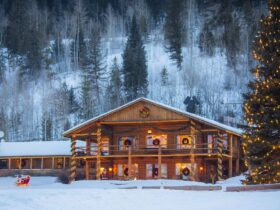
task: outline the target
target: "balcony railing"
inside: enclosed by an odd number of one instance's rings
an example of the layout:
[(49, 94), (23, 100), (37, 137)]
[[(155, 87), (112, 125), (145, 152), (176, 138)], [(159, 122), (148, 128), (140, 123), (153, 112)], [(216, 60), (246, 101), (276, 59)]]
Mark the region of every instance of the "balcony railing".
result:
[[(162, 155), (180, 154), (184, 155), (185, 154), (199, 154), (203, 155), (207, 154), (209, 155), (218, 153), (218, 147), (212, 147), (212, 144), (205, 143), (203, 144), (196, 144), (192, 145), (180, 144), (172, 144), (150, 145), (132, 145), (128, 146), (118, 145), (106, 145), (104, 144), (101, 146), (100, 153), (101, 156), (109, 156), (128, 155), (128, 151), (130, 150), (132, 155), (157, 155), (160, 149)], [(98, 147), (95, 145), (90, 147), (76, 147), (76, 156), (97, 156)], [(229, 154), (228, 148), (223, 148), (223, 154)]]

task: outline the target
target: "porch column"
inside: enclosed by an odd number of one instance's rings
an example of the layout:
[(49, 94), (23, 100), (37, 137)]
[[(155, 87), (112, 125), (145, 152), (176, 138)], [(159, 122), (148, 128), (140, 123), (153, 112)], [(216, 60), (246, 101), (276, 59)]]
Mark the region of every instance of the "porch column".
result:
[(218, 148), (218, 180), (220, 181), (224, 179), (222, 179), (223, 173), (223, 161), (222, 148), (223, 144), (220, 133), (218, 133), (218, 142), (217, 140)]
[(54, 169), (54, 157), (52, 157), (52, 169)]
[(30, 169), (32, 169), (33, 165), (33, 158), (31, 158), (30, 161)]
[(101, 125), (99, 122), (97, 125), (97, 148), (96, 163), (96, 179), (99, 180), (100, 180), (100, 176), (101, 160), (101, 145), (102, 147), (101, 143), (102, 145), (101, 138)]
[(159, 145), (158, 152), (158, 179), (161, 179), (162, 177), (161, 165), (162, 163), (162, 150), (161, 145)]
[(194, 181), (196, 180), (195, 163), (195, 140), (196, 130), (194, 126), (195, 124), (195, 122), (191, 121), (190, 124), (190, 133), (192, 138), (191, 147), (190, 153), (191, 153), (190, 159), (191, 163), (191, 167), (190, 180)]
[(232, 134), (229, 134), (229, 156), (230, 154), (229, 161), (229, 177), (232, 177), (232, 166), (233, 152), (232, 136)]
[(9, 158), (8, 161), (8, 169), (11, 169), (11, 158)]
[[(86, 157), (86, 161), (85, 159), (86, 163), (85, 171), (86, 170), (85, 172), (87, 181), (88, 179), (89, 181), (89, 177), (90, 167), (89, 161)], [(89, 156), (90, 154), (90, 139), (87, 139), (86, 142), (86, 156)]]
[(75, 150), (76, 146), (76, 139), (74, 138), (77, 138), (73, 135), (71, 139), (71, 159), (70, 174), (70, 182), (71, 182), (75, 181), (77, 168), (76, 158), (76, 154)]
[(132, 167), (131, 153), (131, 146), (129, 146), (128, 149), (128, 176), (130, 180), (131, 178), (131, 167), (132, 169), (131, 165)]
[(240, 160), (240, 152), (239, 145), (240, 147), (238, 140), (238, 138), (236, 138), (236, 145), (237, 145), (236, 149), (237, 153), (236, 164), (236, 175), (239, 175), (240, 171), (239, 172)]

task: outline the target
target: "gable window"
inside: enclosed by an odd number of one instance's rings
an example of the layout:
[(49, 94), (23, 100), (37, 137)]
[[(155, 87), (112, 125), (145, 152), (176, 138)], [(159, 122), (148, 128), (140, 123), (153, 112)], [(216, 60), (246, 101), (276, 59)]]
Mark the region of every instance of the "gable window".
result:
[(119, 150), (128, 150), (129, 146), (130, 147), (134, 148), (136, 145), (136, 140), (135, 136), (121, 136), (120, 138), (119, 136), (118, 143)]
[(146, 142), (147, 148), (158, 148), (160, 146), (163, 148), (167, 148), (167, 135), (163, 134), (164, 135), (147, 135), (146, 138)]
[(188, 135), (177, 135), (177, 149), (191, 149), (193, 141), (194, 141), (192, 136)]

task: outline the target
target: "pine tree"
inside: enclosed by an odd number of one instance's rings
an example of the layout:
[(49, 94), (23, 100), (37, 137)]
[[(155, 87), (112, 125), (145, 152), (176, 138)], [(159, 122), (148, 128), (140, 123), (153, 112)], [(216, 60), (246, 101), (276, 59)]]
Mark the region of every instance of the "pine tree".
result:
[(52, 129), (52, 123), (51, 118), (49, 113), (45, 112), (44, 111), (42, 118), (41, 124), (42, 136), (43, 141), (47, 141), (52, 139), (53, 136), (52, 131), (53, 127)]
[(113, 64), (111, 68), (109, 84), (106, 91), (106, 96), (108, 100), (109, 108), (110, 109), (112, 109), (119, 106), (123, 103), (122, 92), (122, 85), (120, 68), (117, 62), (117, 58), (115, 57), (113, 61)]
[(184, 34), (183, 30), (184, 30), (182, 15), (183, 9), (183, 1), (181, 0), (173, 0), (168, 2), (167, 9), (167, 15), (164, 26), (164, 33), (166, 44), (166, 49), (169, 54), (170, 52), (170, 59), (176, 62), (178, 68), (181, 69), (182, 62), (183, 60), (182, 49), (182, 45)]
[(168, 72), (166, 67), (164, 66), (161, 72), (161, 84), (162, 86), (166, 86), (168, 83)]
[(258, 34), (255, 40), (253, 54), (254, 58), (259, 64), (251, 71), (257, 78), (249, 83), (250, 92), (245, 95), (244, 108), (244, 117), (248, 124), (248, 125), (245, 129), (243, 148), (245, 153), (245, 163), (249, 169), (249, 173), (244, 182), (247, 184), (257, 184), (280, 183), (280, 129), (279, 123), (280, 115), (280, 94), (280, 41), (279, 43), (280, 35), (280, 19), (279, 0), (271, 0), (269, 5), (270, 13), (268, 16), (261, 20), (261, 30)]
[(209, 56), (213, 56), (214, 54), (215, 40), (214, 36), (212, 32), (207, 25), (208, 24), (205, 24), (202, 31), (200, 32), (199, 41), (199, 45), (200, 51), (205, 53), (205, 54)]
[(72, 86), (69, 90), (68, 97), (69, 109), (69, 113), (74, 113), (79, 109), (79, 105), (76, 99), (73, 87)]
[[(102, 82), (106, 79), (105, 74), (106, 76), (106, 68), (104, 56), (102, 52), (101, 43), (101, 38), (99, 28), (95, 27), (92, 32), (91, 35), (89, 42), (89, 49), (86, 66), (85, 69), (87, 75), (88, 75), (90, 82), (90, 87), (92, 95), (95, 99), (98, 105), (102, 104), (101, 103), (102, 87)], [(99, 113), (102, 110), (98, 110)]]
[(90, 92), (90, 81), (87, 75), (83, 75), (83, 78), (81, 90), (81, 95), (80, 114), (79, 112), (80, 117), (79, 118), (84, 121), (85, 120), (87, 120), (94, 116), (94, 106), (92, 98)]
[(132, 19), (130, 31), (128, 38), (123, 55), (123, 66), (124, 86), (125, 96), (127, 101), (130, 101), (139, 97), (148, 95), (148, 88), (147, 90), (148, 84), (147, 75), (146, 54), (141, 36), (139, 30), (135, 15), (134, 15)]
[(5, 80), (5, 65), (4, 56), (1, 50), (0, 53), (0, 86)]

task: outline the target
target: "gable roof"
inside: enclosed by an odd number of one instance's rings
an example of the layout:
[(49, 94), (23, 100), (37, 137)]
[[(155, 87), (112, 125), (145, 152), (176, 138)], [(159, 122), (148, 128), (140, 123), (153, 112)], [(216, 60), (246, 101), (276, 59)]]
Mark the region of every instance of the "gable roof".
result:
[(240, 136), (242, 135), (242, 130), (237, 128), (226, 125), (210, 119), (188, 112), (157, 102), (153, 100), (141, 97), (114, 109), (111, 110), (107, 112), (97, 116), (82, 123), (77, 125), (63, 133), (63, 136), (69, 135), (72, 132), (82, 127), (98, 121), (107, 116), (117, 112), (141, 101), (149, 103), (169, 110), (185, 116), (189, 118), (200, 122), (217, 128), (223, 130), (228, 131), (237, 135)]

